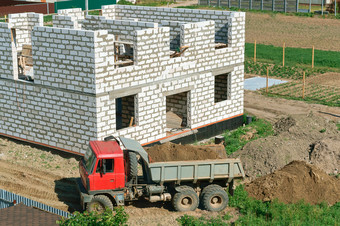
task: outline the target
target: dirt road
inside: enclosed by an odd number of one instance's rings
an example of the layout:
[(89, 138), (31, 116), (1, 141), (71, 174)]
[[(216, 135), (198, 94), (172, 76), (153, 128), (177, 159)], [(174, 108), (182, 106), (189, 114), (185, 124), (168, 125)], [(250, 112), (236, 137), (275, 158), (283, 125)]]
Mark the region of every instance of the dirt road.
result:
[(244, 107), (245, 111), (252, 115), (259, 116), (257, 117), (263, 118), (272, 122), (276, 121), (283, 116), (294, 115), (306, 115), (312, 112), (312, 114), (337, 122), (340, 121), (340, 108), (336, 107), (331, 107), (323, 105), (317, 104), (310, 104), (305, 102), (278, 98), (267, 97), (255, 92), (249, 91), (245, 91), (244, 103)]

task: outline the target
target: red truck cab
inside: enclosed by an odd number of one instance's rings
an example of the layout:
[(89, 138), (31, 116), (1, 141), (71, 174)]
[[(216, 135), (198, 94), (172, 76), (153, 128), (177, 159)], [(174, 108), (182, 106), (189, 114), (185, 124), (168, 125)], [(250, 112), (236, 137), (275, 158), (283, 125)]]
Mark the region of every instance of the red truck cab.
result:
[(83, 161), (80, 161), (79, 170), (82, 183), (88, 192), (94, 191), (107, 190), (122, 190), (125, 186), (125, 168), (124, 155), (123, 151), (120, 147), (119, 143), (115, 140), (111, 140), (109, 141), (90, 141), (88, 149), (84, 157)]

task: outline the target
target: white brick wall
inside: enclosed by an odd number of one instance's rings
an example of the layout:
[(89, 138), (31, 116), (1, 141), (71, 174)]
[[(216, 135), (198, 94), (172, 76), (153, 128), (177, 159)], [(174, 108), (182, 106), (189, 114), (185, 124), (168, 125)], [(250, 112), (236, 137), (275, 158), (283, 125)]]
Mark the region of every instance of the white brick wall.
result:
[[(39, 23), (32, 27), (32, 34), (34, 82), (15, 81), (13, 60), (17, 51), (11, 42), (10, 28), (19, 24), (19, 19), (15, 16), (9, 17), (16, 22), (8, 24), (0, 23), (0, 49), (5, 52), (0, 58), (0, 133), (6, 134), (78, 152), (83, 152), (89, 139), (101, 139), (109, 135), (124, 136), (136, 139), (142, 143), (148, 143), (166, 136), (166, 96), (187, 91), (187, 120), (191, 129), (231, 117), (243, 113), (244, 35), (245, 13), (236, 12), (157, 8), (113, 5), (103, 7), (103, 17), (89, 16), (84, 19), (81, 11), (73, 9), (59, 12), (63, 14), (55, 17), (55, 27), (42, 27)], [(116, 130), (116, 99), (121, 97), (135, 95), (135, 126)], [(117, 34), (122, 40), (133, 42), (133, 65), (122, 67), (114, 67), (113, 43)], [(214, 103), (214, 75), (230, 72), (230, 99)], [(170, 58), (170, 49), (185, 45), (190, 47), (179, 57)], [(227, 48), (215, 49), (215, 41), (229, 43)], [(76, 27), (76, 22), (82, 25), (82, 30)], [(41, 18), (34, 14), (32, 18)]]

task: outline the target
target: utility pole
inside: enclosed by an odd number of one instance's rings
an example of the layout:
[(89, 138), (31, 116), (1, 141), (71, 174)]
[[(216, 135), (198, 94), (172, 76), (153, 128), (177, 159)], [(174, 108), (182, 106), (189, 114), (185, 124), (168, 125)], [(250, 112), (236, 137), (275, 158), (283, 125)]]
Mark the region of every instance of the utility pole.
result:
[(88, 15), (88, 0), (85, 0), (85, 5), (86, 15)]

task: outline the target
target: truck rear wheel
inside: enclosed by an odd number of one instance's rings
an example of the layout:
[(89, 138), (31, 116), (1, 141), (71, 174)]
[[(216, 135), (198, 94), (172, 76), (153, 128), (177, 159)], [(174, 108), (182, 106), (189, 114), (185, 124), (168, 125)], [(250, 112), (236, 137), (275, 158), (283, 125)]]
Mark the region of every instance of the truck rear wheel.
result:
[(180, 212), (189, 211), (193, 211), (198, 207), (199, 201), (198, 197), (195, 191), (191, 188), (184, 188), (186, 189), (182, 189), (174, 195), (172, 202), (175, 210)]
[(92, 211), (99, 213), (103, 213), (107, 207), (113, 210), (113, 205), (111, 201), (107, 196), (103, 195), (98, 195), (93, 198), (90, 203), (87, 204), (87, 211), (90, 212), (94, 212)]
[(128, 180), (129, 182), (133, 182), (133, 178), (134, 179), (137, 177), (138, 173), (138, 163), (136, 153), (130, 151), (128, 154), (129, 162), (129, 169)]
[(202, 198), (207, 191), (211, 191), (210, 190), (215, 188), (216, 189), (224, 189), (219, 185), (215, 184), (211, 184), (203, 188), (202, 193), (201, 191), (200, 197)]
[(222, 210), (226, 208), (228, 204), (228, 195), (222, 188), (212, 187), (212, 188), (208, 190), (203, 194), (202, 199), (204, 209), (211, 211), (217, 212)]

